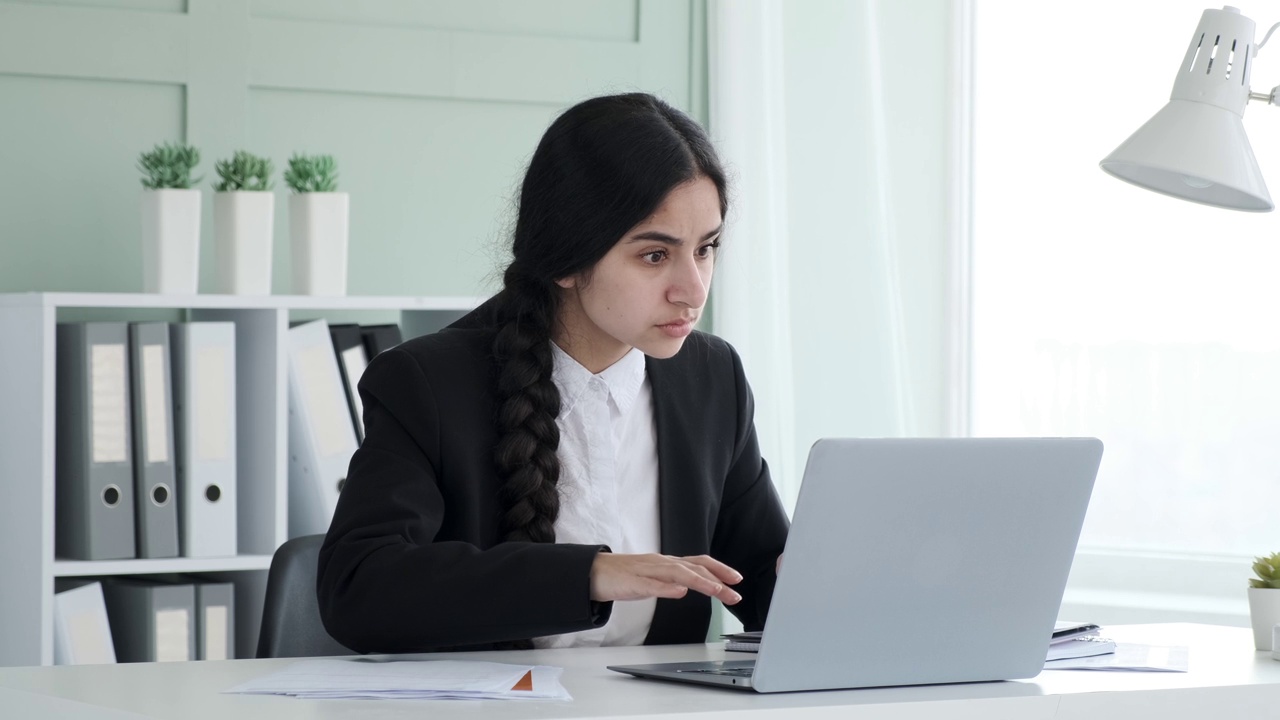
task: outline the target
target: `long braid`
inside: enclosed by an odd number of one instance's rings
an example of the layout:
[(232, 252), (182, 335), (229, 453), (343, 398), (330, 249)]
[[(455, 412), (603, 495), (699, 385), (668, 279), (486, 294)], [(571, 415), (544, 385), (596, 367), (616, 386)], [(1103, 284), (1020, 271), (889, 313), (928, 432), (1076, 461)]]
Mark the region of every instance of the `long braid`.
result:
[(498, 495), (503, 509), (502, 526), (506, 541), (555, 542), (554, 524), (559, 510), (559, 498), (556, 486), (561, 472), (557, 453), (560, 435), (556, 422), (560, 409), (560, 394), (552, 379), (553, 361), (550, 340), (558, 304), (556, 295), (551, 288), (521, 277), (514, 264), (507, 272), (501, 314), (504, 318), (495, 337), (492, 351), (498, 362), (498, 441), (494, 455), (500, 476), (507, 478)]

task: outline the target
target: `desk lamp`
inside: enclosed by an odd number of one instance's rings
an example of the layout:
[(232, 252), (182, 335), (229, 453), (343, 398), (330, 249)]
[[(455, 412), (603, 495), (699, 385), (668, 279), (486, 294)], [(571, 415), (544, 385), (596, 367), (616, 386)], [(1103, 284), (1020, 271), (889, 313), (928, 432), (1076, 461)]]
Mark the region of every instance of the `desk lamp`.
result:
[(1242, 116), (1247, 102), (1253, 99), (1280, 106), (1279, 86), (1267, 94), (1250, 92), (1249, 81), (1254, 57), (1280, 25), (1273, 26), (1260, 43), (1254, 44), (1255, 23), (1230, 5), (1220, 10), (1205, 9), (1177, 73), (1169, 103), (1100, 163), (1102, 169), (1113, 176), (1137, 186), (1182, 199), (1213, 206), (1246, 211), (1265, 212), (1275, 209), (1243, 127)]

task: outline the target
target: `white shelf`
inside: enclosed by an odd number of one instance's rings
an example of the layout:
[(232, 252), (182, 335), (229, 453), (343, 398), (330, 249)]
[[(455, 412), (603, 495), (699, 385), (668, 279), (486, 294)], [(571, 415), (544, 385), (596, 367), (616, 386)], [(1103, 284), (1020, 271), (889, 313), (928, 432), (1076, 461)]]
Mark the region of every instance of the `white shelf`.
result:
[[(256, 645), (266, 578), (272, 554), (288, 538), (288, 466), (287, 333), (294, 310), (317, 317), (354, 310), (396, 311), (405, 339), (435, 331), (482, 302), (482, 297), (350, 297), (187, 295), (51, 292), (0, 294), (0, 464), (0, 485), (6, 492), (0, 508), (0, 665), (52, 665), (54, 580), (97, 576), (207, 573), (235, 584), (237, 654), (250, 657)], [(236, 326), (237, 495), (237, 556), (218, 558), (137, 559), (113, 561), (79, 561), (55, 559), (55, 336), (60, 310), (93, 310), (95, 319), (136, 320), (147, 309), (178, 311), (190, 321), (230, 321)]]
[(186, 573), (252, 571), (269, 569), (272, 555), (241, 555), (232, 557), (204, 558), (130, 559), (131, 560), (96, 561), (56, 560), (53, 564), (53, 577), (70, 577)]
[(33, 292), (0, 295), (0, 307), (146, 308), (161, 309), (274, 309), (297, 310), (427, 310), (462, 311), (472, 309), (481, 303), (485, 298), (460, 296), (387, 297), (379, 296), (243, 296), (208, 294), (186, 295), (169, 295), (138, 293), (116, 293)]

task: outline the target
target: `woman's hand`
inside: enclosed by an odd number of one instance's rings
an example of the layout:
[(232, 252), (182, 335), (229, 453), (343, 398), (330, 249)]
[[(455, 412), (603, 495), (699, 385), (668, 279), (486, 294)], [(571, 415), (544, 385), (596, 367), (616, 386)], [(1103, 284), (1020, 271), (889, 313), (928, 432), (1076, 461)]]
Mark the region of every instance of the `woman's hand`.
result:
[(653, 597), (673, 599), (683, 597), (689, 589), (720, 599), (725, 605), (733, 605), (741, 600), (741, 596), (727, 586), (741, 582), (742, 575), (728, 566), (708, 556), (675, 557), (656, 554), (619, 554), (600, 552), (591, 566), (590, 579), (591, 600), (598, 601), (633, 600)]

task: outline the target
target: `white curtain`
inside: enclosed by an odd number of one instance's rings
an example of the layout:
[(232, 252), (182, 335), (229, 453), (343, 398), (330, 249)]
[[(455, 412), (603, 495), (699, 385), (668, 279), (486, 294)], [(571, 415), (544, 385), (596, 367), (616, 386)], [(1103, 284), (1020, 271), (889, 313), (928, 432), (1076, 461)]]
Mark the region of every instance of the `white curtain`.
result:
[(708, 7), (710, 131), (730, 175), (731, 207), (713, 287), (713, 330), (734, 345), (741, 356), (756, 399), (755, 421), (763, 455), (774, 469), (773, 477), (788, 508), (793, 506), (799, 480), (792, 471), (797, 465), (793, 379), (786, 170), (781, 0), (711, 0)]

